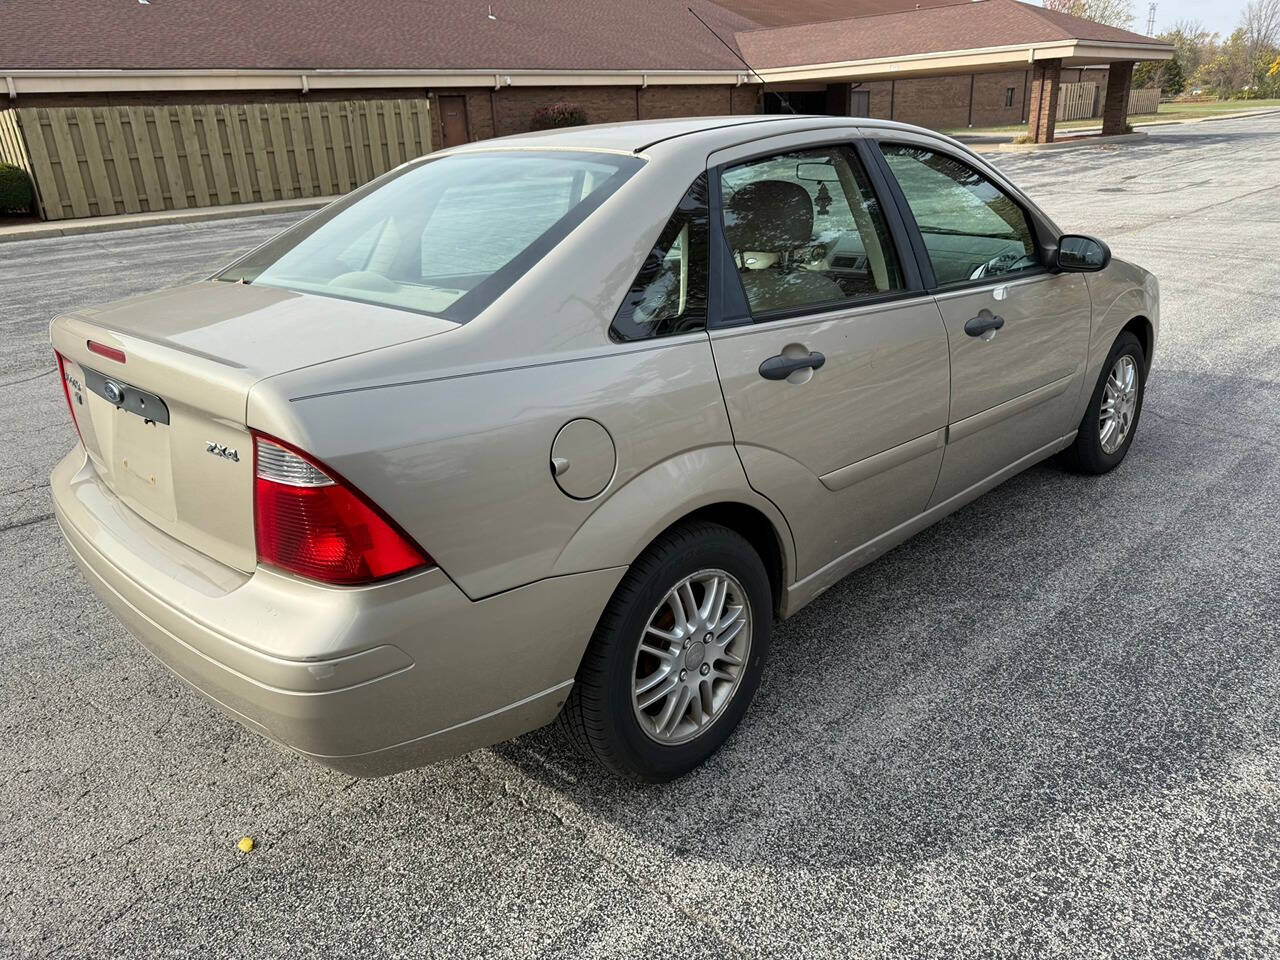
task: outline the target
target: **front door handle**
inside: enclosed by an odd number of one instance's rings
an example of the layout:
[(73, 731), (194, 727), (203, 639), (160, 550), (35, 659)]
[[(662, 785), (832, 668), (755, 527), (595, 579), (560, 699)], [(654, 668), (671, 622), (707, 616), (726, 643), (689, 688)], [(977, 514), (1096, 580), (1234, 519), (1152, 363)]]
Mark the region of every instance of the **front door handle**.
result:
[(759, 368), (760, 375), (766, 379), (773, 380), (783, 380), (796, 371), (807, 369), (817, 370), (825, 364), (826, 357), (821, 353), (814, 351), (805, 356), (791, 357), (780, 355), (771, 357), (763, 361)]
[(1002, 328), (1005, 321), (1001, 316), (995, 315), (984, 308), (978, 315), (968, 320), (964, 327), (965, 333), (972, 337), (979, 337)]

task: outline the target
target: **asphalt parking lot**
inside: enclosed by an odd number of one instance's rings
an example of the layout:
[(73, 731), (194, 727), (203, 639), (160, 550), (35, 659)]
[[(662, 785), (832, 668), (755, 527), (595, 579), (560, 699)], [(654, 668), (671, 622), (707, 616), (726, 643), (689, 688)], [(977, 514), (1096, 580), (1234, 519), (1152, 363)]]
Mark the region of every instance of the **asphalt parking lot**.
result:
[[(0, 245), (0, 598), (0, 955), (114, 957), (642, 956), (1273, 956), (1280, 954), (1280, 209), (1280, 115), (1160, 129), (1139, 145), (997, 159), (1067, 229), (1096, 233), (1161, 277), (1164, 320), (1140, 430), (1126, 465), (1106, 478), (1080, 478), (1043, 465), (1017, 478), (843, 582), (778, 630), (764, 684), (740, 731), (706, 767), (677, 784), (641, 789), (610, 782), (546, 731), (423, 770), (371, 782), (349, 779), (283, 753), (214, 712), (132, 641), (76, 574), (54, 524), (46, 477), (75, 437), (52, 367), (45, 324), (57, 311), (198, 277), (292, 220), (271, 217)], [(234, 844), (247, 833), (259, 844), (246, 856)]]

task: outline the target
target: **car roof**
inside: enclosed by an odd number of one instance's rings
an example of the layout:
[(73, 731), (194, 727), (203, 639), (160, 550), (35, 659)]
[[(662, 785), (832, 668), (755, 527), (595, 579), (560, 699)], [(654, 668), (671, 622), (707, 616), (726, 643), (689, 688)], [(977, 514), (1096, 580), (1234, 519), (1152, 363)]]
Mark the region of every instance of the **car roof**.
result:
[(598, 150), (626, 153), (644, 153), (662, 144), (673, 148), (709, 151), (757, 139), (817, 128), (889, 127), (910, 130), (920, 129), (903, 124), (861, 118), (818, 115), (761, 115), (757, 114), (649, 120), (590, 125), (527, 133), (474, 142), (449, 149), (447, 153), (483, 152), (498, 149), (535, 149)]

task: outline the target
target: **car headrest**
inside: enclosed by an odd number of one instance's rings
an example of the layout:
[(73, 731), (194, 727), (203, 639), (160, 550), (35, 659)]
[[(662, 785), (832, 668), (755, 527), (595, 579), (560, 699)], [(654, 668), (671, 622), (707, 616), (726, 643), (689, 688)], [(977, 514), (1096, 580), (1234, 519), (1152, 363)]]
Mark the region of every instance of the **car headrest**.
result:
[(787, 181), (763, 180), (745, 184), (728, 198), (725, 207), (725, 228), (732, 250), (739, 251), (783, 252), (812, 239), (814, 216), (813, 203), (806, 189), (797, 183)]

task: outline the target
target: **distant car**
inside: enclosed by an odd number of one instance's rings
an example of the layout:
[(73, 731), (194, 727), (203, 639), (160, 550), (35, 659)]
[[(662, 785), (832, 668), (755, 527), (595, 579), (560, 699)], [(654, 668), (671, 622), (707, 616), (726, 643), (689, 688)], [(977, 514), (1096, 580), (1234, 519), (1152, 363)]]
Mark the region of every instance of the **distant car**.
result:
[(738, 725), (760, 681), (774, 619), (791, 615), (845, 575), (1032, 464), (1059, 453), (1072, 468), (1102, 474), (1121, 463), (1133, 440), (1158, 327), (1158, 283), (1095, 239), (1063, 233), (999, 172), (949, 138), (901, 124), (820, 117), (731, 117), (585, 127), (471, 144), (413, 161), (316, 213), (207, 280), (57, 317), (50, 326), (69, 406), (81, 441), (51, 475), (58, 522), (89, 583), (130, 630), (173, 671), (245, 725), (324, 764), (358, 775), (383, 775), (514, 736), (554, 720), (609, 769), (644, 781), (676, 778), (710, 756)]

